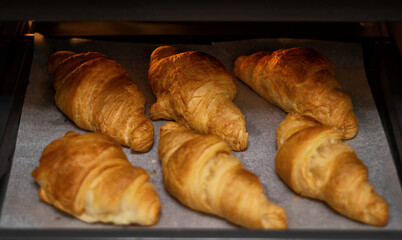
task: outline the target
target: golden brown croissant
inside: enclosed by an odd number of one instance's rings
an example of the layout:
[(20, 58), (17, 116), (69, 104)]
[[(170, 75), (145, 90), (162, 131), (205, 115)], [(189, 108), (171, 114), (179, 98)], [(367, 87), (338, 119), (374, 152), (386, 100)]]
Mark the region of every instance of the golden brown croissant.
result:
[(306, 116), (302, 116), (297, 114), (289, 114), (277, 129), (277, 142), (279, 149), (275, 158), (276, 170), (285, 183), (297, 193), (304, 196), (325, 201), (328, 205), (341, 214), (355, 220), (369, 224), (381, 226), (387, 224), (388, 218), (388, 207), (386, 201), (373, 190), (374, 187), (369, 183), (367, 168), (357, 156), (352, 148), (341, 140), (342, 137), (340, 133), (331, 127), (325, 126)]
[(248, 138), (248, 134), (246, 131), (244, 114), (241, 111), (233, 102), (236, 96), (237, 89), (232, 77), (226, 70), (221, 62), (211, 56), (204, 53), (195, 51), (183, 52), (176, 48), (168, 46), (163, 46), (154, 50), (151, 56), (148, 77), (157, 101), (150, 109), (150, 117), (154, 120), (159, 119), (174, 120), (200, 133), (206, 134), (209, 133), (217, 135), (221, 137), (228, 142), (232, 149), (238, 151), (246, 149)]
[(149, 150), (153, 144), (154, 132), (153, 123), (144, 115), (145, 107), (145, 97), (135, 84), (131, 81), (125, 69), (115, 61), (107, 59), (105, 55), (94, 52), (77, 54), (67, 51), (60, 51), (51, 55), (48, 64), (48, 69), (53, 79), (53, 85), (56, 91), (55, 100), (58, 107), (72, 120), (81, 128), (92, 131), (98, 131), (110, 136), (120, 143), (131, 148), (133, 151), (145, 152)]
[(354, 114), (351, 99), (341, 88), (334, 74), (333, 65), (329, 59), (314, 50), (307, 48), (291, 48), (289, 49), (282, 49), (275, 51), (263, 51), (255, 53), (249, 56), (241, 56), (237, 58), (234, 64), (234, 75), (236, 76), (267, 100), (281, 108), (288, 113), (297, 113), (311, 117), (325, 125), (333, 127), (341, 132), (344, 139), (348, 139), (352, 138), (356, 135), (358, 128), (357, 119)]
[(243, 168), (241, 163), (236, 157), (229, 155), (231, 150), (227, 143), (217, 136), (197, 134), (183, 125), (175, 122), (167, 122), (161, 129), (161, 134), (158, 151), (162, 164), (162, 172), (165, 185), (168, 192), (189, 208), (222, 217), (231, 222), (244, 227), (256, 229), (283, 229), (287, 227), (287, 217), (283, 208), (268, 201), (257, 176)]
[(40, 185), (39, 196), (43, 201), (86, 222), (111, 222), (117, 224), (127, 224), (136, 223), (142, 225), (152, 225), (158, 221), (161, 207), (159, 197), (152, 184), (148, 182), (150, 177), (144, 169), (131, 165), (124, 153), (121, 146), (111, 138), (100, 133), (79, 134), (75, 132), (67, 132), (65, 136), (50, 143), (43, 151), (40, 161), (40, 166), (33, 171), (32, 175)]

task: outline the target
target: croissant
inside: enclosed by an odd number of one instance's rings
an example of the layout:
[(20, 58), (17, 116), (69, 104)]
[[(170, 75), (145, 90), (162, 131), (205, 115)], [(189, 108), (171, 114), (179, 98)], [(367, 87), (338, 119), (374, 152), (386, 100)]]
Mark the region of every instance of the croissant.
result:
[(131, 148), (132, 150), (140, 152), (147, 152), (152, 147), (154, 136), (154, 130), (152, 122), (145, 115), (145, 97), (136, 85), (131, 81), (129, 76), (125, 69), (118, 63), (109, 59), (104, 55), (96, 52), (92, 52), (76, 54), (68, 51), (59, 51), (50, 56), (48, 64), (48, 70), (53, 79), (53, 85), (56, 91), (55, 100), (58, 107), (75, 123), (81, 128), (92, 131), (98, 131), (110, 136), (120, 143)]
[(237, 89), (232, 76), (226, 70), (222, 63), (213, 57), (205, 53), (195, 51), (183, 52), (176, 48), (168, 46), (163, 46), (155, 49), (151, 55), (150, 64), (148, 74), (149, 81), (153, 91), (157, 99), (156, 103), (151, 106), (150, 113), (150, 118), (153, 120), (159, 119), (174, 120), (200, 133), (217, 135), (224, 139), (236, 151), (240, 151), (247, 148), (248, 134), (246, 131), (244, 114), (241, 111), (233, 102), (236, 96)]
[(248, 85), (261, 96), (272, 103), (278, 106), (288, 113), (297, 113), (303, 115), (309, 116), (325, 125), (331, 126), (342, 133), (342, 138), (347, 139), (353, 138), (356, 134), (358, 129), (357, 119), (354, 114), (351, 99), (341, 88), (334, 74), (333, 64), (329, 59), (312, 49), (306, 48), (291, 48), (272, 51), (263, 51), (255, 53), (249, 56), (241, 56), (237, 58), (234, 64), (234, 75)]
[(111, 222), (115, 224), (129, 224), (134, 223), (142, 225), (152, 225), (158, 221), (161, 207), (159, 197), (152, 184), (148, 182), (150, 177), (144, 169), (131, 165), (119, 144), (109, 137), (100, 133), (94, 133), (80, 134), (70, 131), (63, 137), (52, 142), (44, 149), (40, 161), (40, 165), (31, 173), (40, 186), (39, 197), (45, 202), (88, 223), (97, 222)]
[(230, 155), (231, 149), (228, 144), (216, 135), (201, 135), (176, 122), (169, 122), (162, 126), (158, 149), (158, 153), (162, 163), (162, 173), (165, 186), (169, 193), (191, 209), (222, 217), (230, 222), (247, 228), (258, 229), (283, 229), (287, 227), (287, 217), (283, 208), (267, 200), (257, 176), (243, 168), (241, 162), (235, 157)]
[(373, 190), (374, 187), (369, 183), (367, 167), (362, 162), (356, 155), (354, 151), (349, 145), (342, 141), (342, 136), (339, 132), (332, 128), (321, 124), (309, 117), (296, 114), (288, 114), (284, 121), (279, 126), (276, 133), (277, 137), (277, 143), (279, 148), (275, 159), (276, 171), (286, 184), (297, 193), (303, 196), (324, 201), (333, 209), (343, 215), (352, 219), (365, 223), (379, 226), (386, 225), (388, 220), (388, 207), (386, 201)]

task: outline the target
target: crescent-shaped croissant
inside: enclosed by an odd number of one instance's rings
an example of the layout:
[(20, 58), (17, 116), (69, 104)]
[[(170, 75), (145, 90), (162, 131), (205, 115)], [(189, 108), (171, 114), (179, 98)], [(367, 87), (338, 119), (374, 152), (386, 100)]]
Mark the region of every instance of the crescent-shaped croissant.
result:
[(98, 131), (110, 136), (120, 143), (131, 148), (133, 151), (146, 152), (152, 147), (154, 136), (154, 130), (152, 122), (145, 115), (145, 97), (139, 89), (131, 80), (127, 72), (120, 64), (115, 61), (108, 59), (105, 55), (95, 52), (82, 53), (78, 54), (68, 51), (59, 51), (50, 56), (48, 64), (48, 70), (53, 79), (53, 85), (56, 91), (55, 100), (58, 107), (76, 124), (81, 128), (92, 131)]
[(43, 201), (52, 205), (59, 209), (80, 219), (85, 222), (110, 222), (116, 224), (129, 224), (152, 225), (158, 221), (161, 207), (159, 197), (152, 184), (148, 182), (150, 177), (144, 169), (131, 165), (123, 151), (121, 145), (106, 135), (99, 133), (91, 133), (81, 134), (74, 132), (67, 132), (65, 136), (50, 143), (44, 150), (41, 157), (39, 166), (33, 171), (32, 175), (40, 185), (39, 196)]
[(345, 216), (364, 223), (381, 226), (387, 224), (388, 218), (388, 207), (386, 201), (372, 189), (374, 188), (369, 181), (367, 168), (349, 145), (342, 141), (342, 135), (337, 131), (330, 127), (322, 125), (309, 117), (296, 114), (289, 114), (278, 128), (276, 133), (277, 137), (277, 144), (279, 148), (275, 160), (276, 170), (278, 174), (291, 189), (303, 196), (321, 200), (325, 202), (336, 211)]
[(161, 129), (161, 134), (158, 151), (162, 164), (162, 173), (165, 186), (169, 193), (186, 206), (192, 209), (219, 216), (233, 223), (247, 228), (260, 229), (283, 229), (287, 227), (287, 217), (284, 209), (268, 200), (264, 193), (258, 177), (245, 169), (237, 158), (230, 155), (231, 149), (226, 142), (216, 135), (201, 135), (176, 122), (167, 122)]
[(183, 52), (176, 48), (168, 46), (162, 46), (154, 50), (151, 56), (150, 64), (148, 74), (149, 82), (158, 101), (150, 108), (150, 117), (154, 120), (159, 119), (174, 120), (200, 133), (206, 134), (208, 133), (217, 135), (223, 138), (236, 151), (240, 151), (247, 148), (248, 134), (246, 131), (244, 114), (241, 111), (233, 102), (236, 96), (237, 89), (232, 77), (226, 70), (221, 62), (209, 55), (205, 53), (195, 51)]
[(234, 64), (234, 75), (252, 88), (262, 97), (281, 108), (286, 112), (309, 116), (325, 125), (332, 127), (340, 131), (343, 139), (349, 139), (354, 137), (358, 130), (358, 126), (357, 119), (354, 114), (351, 99), (341, 88), (334, 74), (334, 70), (332, 62), (326, 57), (312, 49), (297, 47), (299, 48), (281, 49), (274, 51), (263, 51), (257, 52), (249, 56), (241, 56), (237, 58)]

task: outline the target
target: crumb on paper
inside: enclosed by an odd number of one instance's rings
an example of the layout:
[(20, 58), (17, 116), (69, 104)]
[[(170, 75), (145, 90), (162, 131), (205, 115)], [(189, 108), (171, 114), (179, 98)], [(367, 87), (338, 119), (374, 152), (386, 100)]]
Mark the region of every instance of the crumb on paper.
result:
[(153, 163), (154, 163), (158, 162), (155, 160), (150, 161)]
[(295, 196), (294, 199), (295, 200), (299, 200), (301, 198), (299, 196)]

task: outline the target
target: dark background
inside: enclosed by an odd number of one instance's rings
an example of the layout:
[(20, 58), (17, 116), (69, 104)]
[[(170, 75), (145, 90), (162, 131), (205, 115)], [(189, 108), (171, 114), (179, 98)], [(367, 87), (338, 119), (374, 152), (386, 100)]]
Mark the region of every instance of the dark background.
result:
[(402, 1), (391, 0), (364, 1), (328, 0), (304, 0), (300, 1), (292, 0), (241, 0), (205, 0), (201, 1), (165, 0), (145, 0), (141, 1), (135, 0), (128, 1), (114, 0), (105, 1), (101, 0), (96, 1), (74, 0), (51, 1), (47, 0), (0, 0), (0, 21), (9, 20), (63, 21), (68, 20), (123, 20), (146, 21), (355, 21), (402, 21)]

